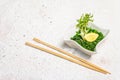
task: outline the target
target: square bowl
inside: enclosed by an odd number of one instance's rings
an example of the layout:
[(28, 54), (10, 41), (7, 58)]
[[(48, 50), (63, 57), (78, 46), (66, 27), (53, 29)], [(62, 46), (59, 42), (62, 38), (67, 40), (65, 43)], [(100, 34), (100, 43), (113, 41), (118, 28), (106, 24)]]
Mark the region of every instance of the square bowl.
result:
[[(87, 24), (92, 28), (97, 30), (98, 31), (103, 33), (104, 37), (98, 44), (97, 42), (97, 44), (94, 51), (89, 51), (91, 50), (86, 49), (79, 44), (75, 41), (70, 39), (71, 36), (72, 38), (73, 34), (72, 32), (70, 32), (69, 36), (65, 37), (64, 39), (64, 43), (68, 45), (69, 47), (78, 49), (82, 52), (86, 54), (91, 56), (92, 55), (97, 53), (98, 46), (105, 40), (109, 32), (110, 32), (109, 29), (103, 29), (99, 27), (92, 23)], [(75, 32), (74, 31), (74, 33), (75, 33)], [(71, 33), (72, 33), (72, 34), (71, 35)]]

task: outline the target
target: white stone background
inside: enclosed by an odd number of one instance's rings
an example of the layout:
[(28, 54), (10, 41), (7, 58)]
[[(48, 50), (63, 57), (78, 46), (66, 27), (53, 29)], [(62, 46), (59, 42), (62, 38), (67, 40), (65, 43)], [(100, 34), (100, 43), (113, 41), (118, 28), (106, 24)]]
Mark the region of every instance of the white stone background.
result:
[[(119, 80), (120, 74), (120, 20), (120, 4), (119, 6), (120, 1), (118, 0), (0, 0), (0, 80)], [(86, 13), (86, 12), (94, 14), (94, 23), (101, 27), (102, 28), (110, 29), (110, 32), (106, 41), (102, 44), (101, 45), (98, 50), (98, 53), (90, 57), (84, 54), (77, 50), (72, 49), (64, 45), (63, 40), (66, 35), (67, 37), (68, 31), (74, 31), (75, 29), (76, 20), (80, 17), (82, 13)], [(24, 45), (25, 41), (30, 41), (36, 44), (36, 43), (32, 41), (32, 37), (37, 37), (45, 41), (55, 45), (73, 53), (78, 56), (79, 56), (108, 70), (113, 74), (109, 75), (105, 75), (88, 69), (76, 64), (70, 62), (60, 58), (41, 51), (32, 48)]]

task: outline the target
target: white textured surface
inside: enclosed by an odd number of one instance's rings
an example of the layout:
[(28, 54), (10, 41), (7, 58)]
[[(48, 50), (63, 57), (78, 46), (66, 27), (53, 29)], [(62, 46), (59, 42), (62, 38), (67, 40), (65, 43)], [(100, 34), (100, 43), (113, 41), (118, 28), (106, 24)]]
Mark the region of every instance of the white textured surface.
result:
[[(120, 1), (118, 0), (83, 0), (30, 0), (0, 0), (0, 42), (1, 40), (0, 47), (0, 80), (119, 80), (120, 72), (120, 68), (119, 70), (120, 64), (120, 35), (119, 37), (120, 31), (120, 25), (120, 15), (119, 17), (120, 11), (120, 4), (119, 6)], [(109, 35), (107, 40), (101, 45), (98, 51), (98, 54), (95, 55), (90, 58), (86, 55), (83, 54), (78, 51), (71, 49), (64, 45), (63, 44), (63, 39), (69, 30), (74, 31), (75, 27), (76, 21), (81, 15), (81, 14), (86, 12), (90, 12), (94, 14), (95, 23), (103, 28), (107, 28), (111, 31)], [(64, 49), (72, 52), (77, 55), (82, 57), (108, 70), (113, 74), (110, 75), (104, 75), (85, 68), (83, 67), (70, 62), (59, 58), (44, 52), (28, 47), (24, 45), (25, 41), (32, 41), (33, 36), (34, 37), (38, 37), (45, 41), (60, 47), (64, 48)], [(6, 34), (10, 31), (8, 35)]]

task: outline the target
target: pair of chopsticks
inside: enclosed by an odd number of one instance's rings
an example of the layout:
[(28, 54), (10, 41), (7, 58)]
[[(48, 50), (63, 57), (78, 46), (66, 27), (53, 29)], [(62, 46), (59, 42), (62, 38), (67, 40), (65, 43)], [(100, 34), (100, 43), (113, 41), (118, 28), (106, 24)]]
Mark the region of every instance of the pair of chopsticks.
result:
[[(48, 47), (53, 49), (57, 51), (58, 51), (58, 52), (53, 51), (49, 49), (41, 47), (37, 45), (33, 44), (29, 42), (24, 43), (28, 46), (38, 49), (43, 51), (54, 55), (67, 60), (72, 62), (83, 66), (92, 70), (105, 74), (109, 74), (111, 73), (103, 69), (102, 68), (95, 65), (87, 61), (86, 60), (72, 54), (62, 49), (52, 45), (41, 40), (37, 38), (33, 38), (34, 41)], [(61, 53), (57, 53), (59, 52), (60, 52)], [(64, 54), (59, 54), (62, 53)], [(66, 55), (68, 56), (65, 56)]]

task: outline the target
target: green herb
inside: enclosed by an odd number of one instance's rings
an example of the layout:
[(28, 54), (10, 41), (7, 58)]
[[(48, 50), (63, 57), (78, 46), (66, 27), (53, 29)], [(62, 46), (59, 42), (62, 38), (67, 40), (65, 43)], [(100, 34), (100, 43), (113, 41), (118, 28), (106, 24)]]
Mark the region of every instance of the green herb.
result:
[(81, 19), (77, 20), (78, 24), (76, 26), (79, 30), (81, 33), (82, 34), (80, 34), (82, 38), (86, 35), (84, 34), (87, 34), (89, 30), (90, 29), (86, 27), (88, 27), (88, 23), (90, 22), (94, 22), (93, 21), (92, 17), (93, 19), (93, 15), (86, 13), (87, 14), (83, 14), (80, 18)]
[[(75, 35), (72, 37), (70, 38), (75, 41), (83, 47), (91, 51), (94, 51), (97, 44), (99, 42), (104, 38), (104, 35), (100, 32), (94, 29), (93, 29), (90, 27), (88, 25), (89, 22), (93, 22), (93, 21), (92, 17), (93, 19), (93, 15), (89, 14), (83, 14), (79, 20), (77, 20), (78, 24), (76, 26), (78, 30), (77, 30)], [(89, 33), (95, 33), (99, 35), (95, 41), (91, 42), (88, 41), (84, 39), (84, 36)]]

